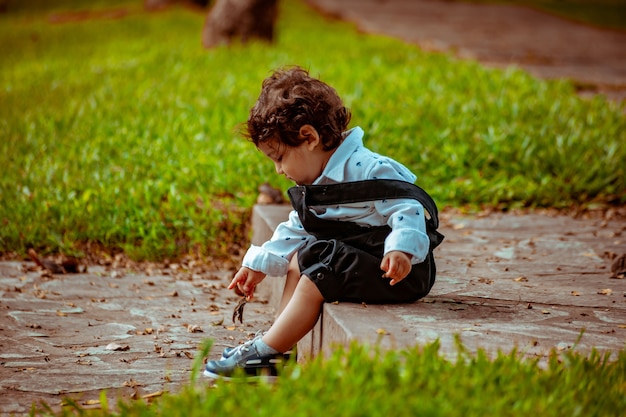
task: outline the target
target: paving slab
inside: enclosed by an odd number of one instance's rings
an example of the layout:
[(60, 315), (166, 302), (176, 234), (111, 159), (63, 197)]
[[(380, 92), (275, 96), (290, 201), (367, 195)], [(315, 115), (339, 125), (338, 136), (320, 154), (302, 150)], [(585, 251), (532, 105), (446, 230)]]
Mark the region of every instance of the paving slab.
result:
[(581, 93), (600, 93), (617, 101), (626, 100), (626, 36), (626, 32), (596, 27), (547, 13), (522, 5), (500, 4), (482, 4), (463, 1), (437, 0), (306, 0), (312, 5), (326, 14), (355, 23), (359, 29), (367, 33), (383, 34), (419, 45), (423, 50), (443, 52), (468, 60), (478, 61), (486, 65), (497, 67), (520, 67), (536, 76), (549, 79), (562, 78), (577, 80)]
[(259, 329), (269, 327), (274, 313), (261, 296), (246, 310), (244, 323), (233, 323), (231, 319), (238, 297), (225, 288), (234, 272), (214, 268), (198, 273), (169, 268), (134, 270), (90, 265), (86, 273), (48, 276), (35, 269), (34, 262), (0, 262), (0, 415), (26, 415), (32, 403), (45, 402), (57, 411), (67, 396), (85, 406), (99, 399), (100, 391), (106, 390), (110, 403), (114, 405), (118, 397), (127, 398), (166, 391), (174, 392), (190, 381), (191, 367), (199, 345), (206, 338), (215, 342), (209, 358), (218, 359), (224, 347), (233, 346), (247, 339)]
[[(626, 280), (610, 277), (611, 257), (626, 252), (626, 219), (577, 219), (567, 216), (492, 214), (484, 218), (443, 212), (441, 230), (447, 238), (437, 250), (438, 280), (430, 295), (417, 303), (396, 305), (326, 304), (316, 328), (298, 344), (301, 358), (330, 353), (338, 345), (358, 340), (390, 350), (440, 340), (442, 354), (453, 359), (457, 352), (457, 335), (470, 353), (482, 348), (491, 355), (499, 351), (509, 352), (515, 347), (530, 357), (544, 358), (552, 349), (614, 352), (626, 346)], [(216, 343), (209, 357), (217, 358), (224, 347), (239, 344), (258, 330), (270, 327), (285, 277), (268, 277), (258, 288), (256, 300), (246, 308), (244, 324), (232, 324), (231, 315), (238, 298), (225, 288), (234, 272), (208, 269), (199, 274), (165, 267), (139, 271), (91, 265), (87, 273), (47, 276), (33, 269), (33, 262), (0, 262), (0, 414), (26, 415), (32, 402), (43, 401), (58, 410), (65, 396), (84, 404), (98, 399), (102, 389), (110, 399), (174, 391), (189, 382), (192, 360), (200, 343), (210, 337)], [(286, 217), (290, 207), (284, 206), (255, 206), (253, 213), (253, 240), (258, 243), (266, 239), (276, 225)]]
[[(551, 352), (573, 349), (585, 353), (595, 349), (602, 352), (616, 352), (626, 347), (626, 279), (612, 277), (610, 266), (615, 255), (626, 253), (626, 220), (578, 219), (566, 215), (516, 214), (492, 214), (486, 217), (465, 216), (443, 213), (441, 231), (447, 238), (436, 251), (438, 271), (436, 283), (428, 297), (416, 303), (393, 305), (325, 304), (321, 318), (316, 327), (298, 346), (298, 352), (304, 359), (319, 354), (330, 354), (338, 344), (345, 345), (357, 340), (386, 348), (401, 348), (439, 341), (443, 355), (453, 359), (458, 353), (457, 337), (469, 352), (483, 350), (492, 355), (517, 349), (527, 356), (545, 359)], [(277, 223), (285, 219), (290, 208), (286, 206), (256, 206), (253, 215), (254, 239), (259, 243), (266, 239)], [(284, 282), (273, 276), (269, 281), (276, 296), (268, 298), (276, 303)]]

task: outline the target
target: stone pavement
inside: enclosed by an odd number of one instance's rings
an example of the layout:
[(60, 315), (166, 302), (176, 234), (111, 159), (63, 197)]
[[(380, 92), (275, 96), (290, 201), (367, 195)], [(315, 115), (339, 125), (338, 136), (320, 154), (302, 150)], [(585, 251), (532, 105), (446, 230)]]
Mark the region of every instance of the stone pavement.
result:
[[(489, 353), (517, 348), (531, 357), (543, 357), (553, 349), (617, 351), (626, 347), (626, 279), (611, 278), (611, 258), (626, 251), (626, 221), (622, 212), (621, 219), (576, 219), (568, 216), (493, 214), (481, 218), (443, 212), (441, 218), (445, 242), (437, 249), (438, 279), (429, 297), (417, 303), (405, 305), (326, 304), (320, 324), (298, 347), (304, 356), (330, 351), (335, 343), (347, 343), (353, 339), (380, 344), (385, 348), (399, 348), (440, 339), (442, 354), (453, 357), (456, 351), (453, 339), (457, 333), (470, 352), (482, 347)], [(267, 329), (271, 323), (276, 296), (280, 292), (281, 278), (269, 277), (259, 287), (256, 301), (246, 307), (244, 324), (232, 325), (231, 316), (237, 297), (225, 289), (233, 272), (184, 264), (173, 264), (136, 271), (111, 265), (90, 266), (87, 273), (47, 276), (34, 269), (33, 262), (1, 262), (0, 275), (0, 412), (26, 413), (32, 401), (43, 400), (57, 409), (66, 395), (85, 405), (97, 399), (100, 391), (106, 388), (109, 397), (157, 395), (164, 390), (174, 391), (189, 380), (193, 355), (202, 339), (213, 338), (216, 343), (211, 355), (216, 358), (225, 346), (238, 344), (258, 329)], [(261, 240), (289, 211), (289, 206), (255, 206), (253, 224), (255, 242)]]
[(503, 4), (481, 4), (462, 1), (430, 0), (306, 0), (312, 5), (329, 15), (353, 22), (364, 32), (389, 35), (418, 45), (425, 50), (444, 52), (464, 59), (475, 60), (487, 65), (498, 67), (518, 66), (541, 78), (567, 78), (575, 80), (580, 93), (584, 95), (602, 94), (617, 101), (626, 100), (626, 32), (594, 27), (558, 17), (527, 7)]
[[(438, 272), (437, 281), (428, 297), (414, 304), (391, 305), (325, 304), (322, 316), (316, 327), (298, 346), (299, 355), (309, 356), (331, 352), (335, 344), (347, 344), (354, 339), (389, 348), (398, 348), (440, 340), (442, 354), (454, 359), (457, 352), (455, 336), (459, 336), (466, 349), (472, 353), (481, 348), (492, 354), (517, 348), (527, 356), (544, 358), (553, 350), (573, 349), (586, 353), (593, 348), (605, 352), (613, 352), (626, 348), (626, 279), (613, 277), (611, 271), (612, 258), (626, 253), (626, 219), (576, 219), (570, 216), (538, 214), (513, 215), (491, 214), (485, 217), (473, 217), (443, 213), (440, 217), (442, 224), (440, 230), (447, 237), (436, 251)], [(289, 206), (256, 206), (253, 215), (254, 240), (258, 243), (265, 240), (279, 221), (286, 218)], [(282, 280), (274, 278), (269, 301), (276, 304), (282, 287)]]
[(44, 401), (55, 409), (59, 409), (62, 400), (68, 396), (84, 406), (98, 400), (100, 391), (107, 389), (111, 404), (118, 395), (126, 397), (156, 395), (164, 391), (173, 392), (189, 381), (192, 362), (201, 341), (210, 338), (215, 340), (210, 359), (217, 359), (224, 347), (236, 345), (245, 340), (258, 329), (269, 327), (273, 312), (260, 298), (246, 309), (244, 324), (232, 324), (232, 311), (239, 298), (226, 288), (233, 271), (221, 271), (209, 265), (171, 264), (150, 266), (137, 270), (116, 264), (115, 260), (111, 264), (90, 266), (85, 273), (48, 276), (36, 269), (34, 262), (0, 262), (0, 415), (27, 413), (32, 402)]

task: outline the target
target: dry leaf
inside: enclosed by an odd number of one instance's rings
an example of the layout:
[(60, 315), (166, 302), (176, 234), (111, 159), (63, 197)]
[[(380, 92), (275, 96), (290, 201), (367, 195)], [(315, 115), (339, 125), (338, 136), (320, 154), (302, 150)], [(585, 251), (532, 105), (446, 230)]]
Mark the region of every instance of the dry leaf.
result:
[(514, 281), (519, 282), (528, 282), (528, 279), (526, 277), (522, 276), (519, 277), (514, 279)]
[(540, 312), (543, 314), (550, 314), (550, 311), (549, 310), (545, 310), (545, 309)]
[(130, 350), (130, 347), (128, 345), (124, 346), (120, 345), (116, 343), (109, 343), (105, 348), (105, 350), (116, 351), (126, 351)]
[(598, 290), (598, 294), (603, 295), (611, 295), (612, 293), (612, 289), (603, 289), (599, 291)]
[(146, 399), (154, 398), (155, 397), (162, 396), (164, 392), (162, 391), (155, 391), (157, 392), (150, 393), (142, 396), (141, 398)]
[(463, 331), (470, 331), (477, 332), (477, 330), (471, 327), (467, 327), (467, 328), (460, 329)]
[(576, 291), (571, 291), (571, 295), (574, 296), (580, 296), (580, 293)]
[(123, 384), (123, 386), (127, 387), (136, 388), (134, 387), (144, 386), (143, 384), (139, 383), (133, 379), (132, 378), (128, 381), (124, 381)]
[(388, 334), (386, 330), (384, 328), (380, 328), (376, 330), (376, 333), (380, 335), (384, 335)]
[(187, 327), (187, 331), (190, 333), (203, 332), (202, 328), (198, 325), (188, 325)]
[(100, 405), (100, 401), (98, 400), (87, 400), (83, 402), (83, 405)]
[(57, 316), (62, 317), (66, 317), (68, 314), (59, 310), (57, 310), (56, 313)]
[(193, 359), (193, 354), (187, 351), (183, 351), (183, 354), (189, 359)]

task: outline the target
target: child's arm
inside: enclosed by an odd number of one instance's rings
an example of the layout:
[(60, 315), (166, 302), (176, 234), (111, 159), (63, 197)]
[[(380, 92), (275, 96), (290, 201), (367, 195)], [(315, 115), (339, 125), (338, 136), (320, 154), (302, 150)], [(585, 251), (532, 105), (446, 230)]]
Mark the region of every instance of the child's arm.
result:
[(313, 239), (302, 226), (296, 212), (292, 211), (289, 216), (288, 220), (278, 225), (271, 239), (260, 246), (251, 245), (243, 259), (242, 265), (254, 271), (261, 271), (270, 276), (282, 276), (287, 273), (289, 262), (295, 252)]

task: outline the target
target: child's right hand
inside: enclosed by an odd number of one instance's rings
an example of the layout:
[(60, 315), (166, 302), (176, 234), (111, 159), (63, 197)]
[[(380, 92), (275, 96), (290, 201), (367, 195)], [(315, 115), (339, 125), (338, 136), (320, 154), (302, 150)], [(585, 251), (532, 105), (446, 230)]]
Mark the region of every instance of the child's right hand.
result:
[(235, 289), (236, 293), (238, 290), (242, 295), (246, 295), (248, 301), (252, 300), (256, 286), (265, 278), (266, 274), (246, 267), (241, 267), (232, 280), (227, 289)]

